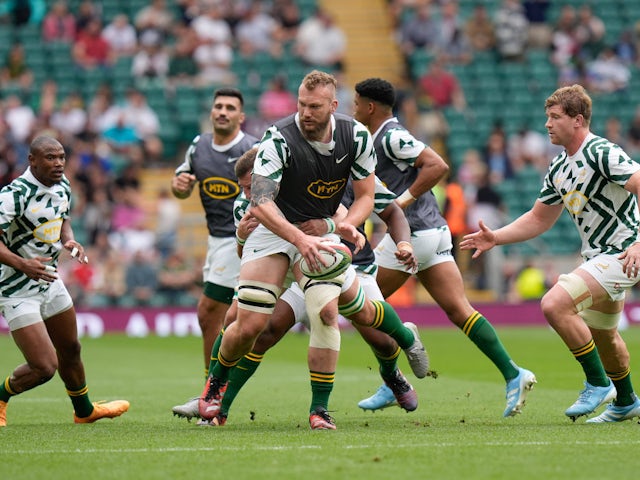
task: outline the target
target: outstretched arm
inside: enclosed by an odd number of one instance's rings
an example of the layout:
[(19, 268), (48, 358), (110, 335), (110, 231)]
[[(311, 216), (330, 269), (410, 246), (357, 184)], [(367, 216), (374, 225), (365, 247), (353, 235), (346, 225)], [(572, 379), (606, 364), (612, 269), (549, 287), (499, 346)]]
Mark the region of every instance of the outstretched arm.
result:
[(493, 231), (480, 220), (478, 231), (464, 236), (459, 248), (466, 250), (471, 250), (476, 249), (471, 258), (476, 258), (496, 245), (500, 245), (523, 242), (538, 236), (548, 230), (557, 220), (562, 212), (563, 204), (547, 205), (537, 200), (531, 209), (509, 224), (501, 228)]

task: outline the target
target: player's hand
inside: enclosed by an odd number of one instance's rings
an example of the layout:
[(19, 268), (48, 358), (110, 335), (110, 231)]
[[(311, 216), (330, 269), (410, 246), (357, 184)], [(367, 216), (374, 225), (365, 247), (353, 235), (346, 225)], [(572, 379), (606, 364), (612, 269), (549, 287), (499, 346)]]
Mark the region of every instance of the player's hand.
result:
[(413, 249), (410, 243), (404, 241), (398, 243), (397, 247), (397, 251), (394, 253), (396, 258), (406, 267), (409, 272), (414, 273), (416, 272), (418, 267), (418, 263), (416, 258), (413, 252)]
[(195, 175), (183, 172), (178, 175), (173, 177), (172, 182), (172, 189), (177, 192), (183, 195), (187, 195), (191, 192), (196, 181)]
[(323, 219), (311, 219), (306, 221), (299, 224), (298, 227), (301, 231), (308, 235), (317, 236), (322, 236), (328, 233), (328, 227), (327, 222)]
[(479, 225), (480, 231), (465, 235), (460, 243), (460, 248), (463, 250), (469, 250), (476, 249), (472, 256), (474, 259), (480, 256), (484, 252), (489, 250), (496, 245), (496, 238), (495, 233), (480, 220)]
[(74, 240), (70, 240), (63, 245), (65, 249), (69, 251), (71, 256), (76, 259), (79, 263), (84, 264), (88, 264), (89, 260), (85, 252), (84, 248), (81, 244)]
[(330, 245), (325, 238), (315, 236), (305, 235), (303, 239), (295, 244), (300, 254), (304, 257), (307, 264), (313, 271), (320, 271), (324, 265), (326, 266), (322, 260), (319, 251), (324, 250), (335, 254), (335, 250)]
[(637, 278), (640, 268), (640, 243), (634, 243), (618, 256), (619, 260), (623, 260), (622, 271), (626, 274), (628, 278)]
[(336, 225), (336, 232), (340, 237), (349, 242), (355, 246), (354, 252), (352, 253), (356, 254), (364, 247), (365, 243), (365, 238), (363, 234), (356, 229), (351, 223), (341, 222)]
[(48, 263), (52, 261), (52, 257), (36, 257), (31, 259), (25, 259), (21, 269), (21, 271), (31, 279), (44, 283), (50, 283), (56, 280), (58, 277), (57, 273), (54, 267), (48, 264)]
[(246, 212), (242, 219), (240, 221), (238, 225), (237, 232), (238, 237), (242, 239), (246, 240), (252, 231), (259, 225), (259, 221), (249, 212)]

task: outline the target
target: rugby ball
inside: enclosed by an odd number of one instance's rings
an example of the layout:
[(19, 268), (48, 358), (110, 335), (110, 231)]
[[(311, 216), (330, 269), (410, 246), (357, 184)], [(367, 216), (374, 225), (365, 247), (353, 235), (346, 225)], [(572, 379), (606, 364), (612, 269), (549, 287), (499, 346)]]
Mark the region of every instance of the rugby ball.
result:
[(346, 245), (339, 243), (327, 242), (326, 244), (335, 250), (335, 254), (325, 250), (319, 250), (320, 256), (326, 265), (320, 267), (320, 270), (312, 271), (303, 257), (300, 263), (300, 269), (304, 275), (312, 279), (323, 280), (335, 278), (345, 272), (351, 263), (352, 257), (350, 249)]

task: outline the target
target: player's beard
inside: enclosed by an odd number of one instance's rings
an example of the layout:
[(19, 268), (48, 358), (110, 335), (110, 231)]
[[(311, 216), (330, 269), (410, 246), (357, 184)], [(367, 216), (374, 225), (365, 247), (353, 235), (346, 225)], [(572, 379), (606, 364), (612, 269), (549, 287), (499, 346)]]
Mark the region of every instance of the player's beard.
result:
[(316, 141), (320, 142), (324, 141), (324, 137), (327, 131), (328, 126), (330, 122), (330, 117), (321, 123), (316, 123), (310, 126), (301, 121), (301, 130), (303, 135), (307, 140), (312, 141)]

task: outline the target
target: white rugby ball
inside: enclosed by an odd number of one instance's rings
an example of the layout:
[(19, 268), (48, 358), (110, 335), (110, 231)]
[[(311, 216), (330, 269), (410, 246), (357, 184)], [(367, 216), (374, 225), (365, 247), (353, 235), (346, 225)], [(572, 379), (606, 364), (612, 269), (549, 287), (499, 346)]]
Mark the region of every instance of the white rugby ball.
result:
[(335, 254), (325, 250), (319, 250), (320, 255), (326, 265), (320, 266), (320, 270), (312, 271), (303, 257), (300, 263), (300, 268), (303, 274), (310, 278), (318, 280), (323, 280), (335, 278), (345, 272), (351, 263), (352, 257), (350, 249), (346, 245), (339, 243), (327, 242), (326, 244), (335, 250)]

